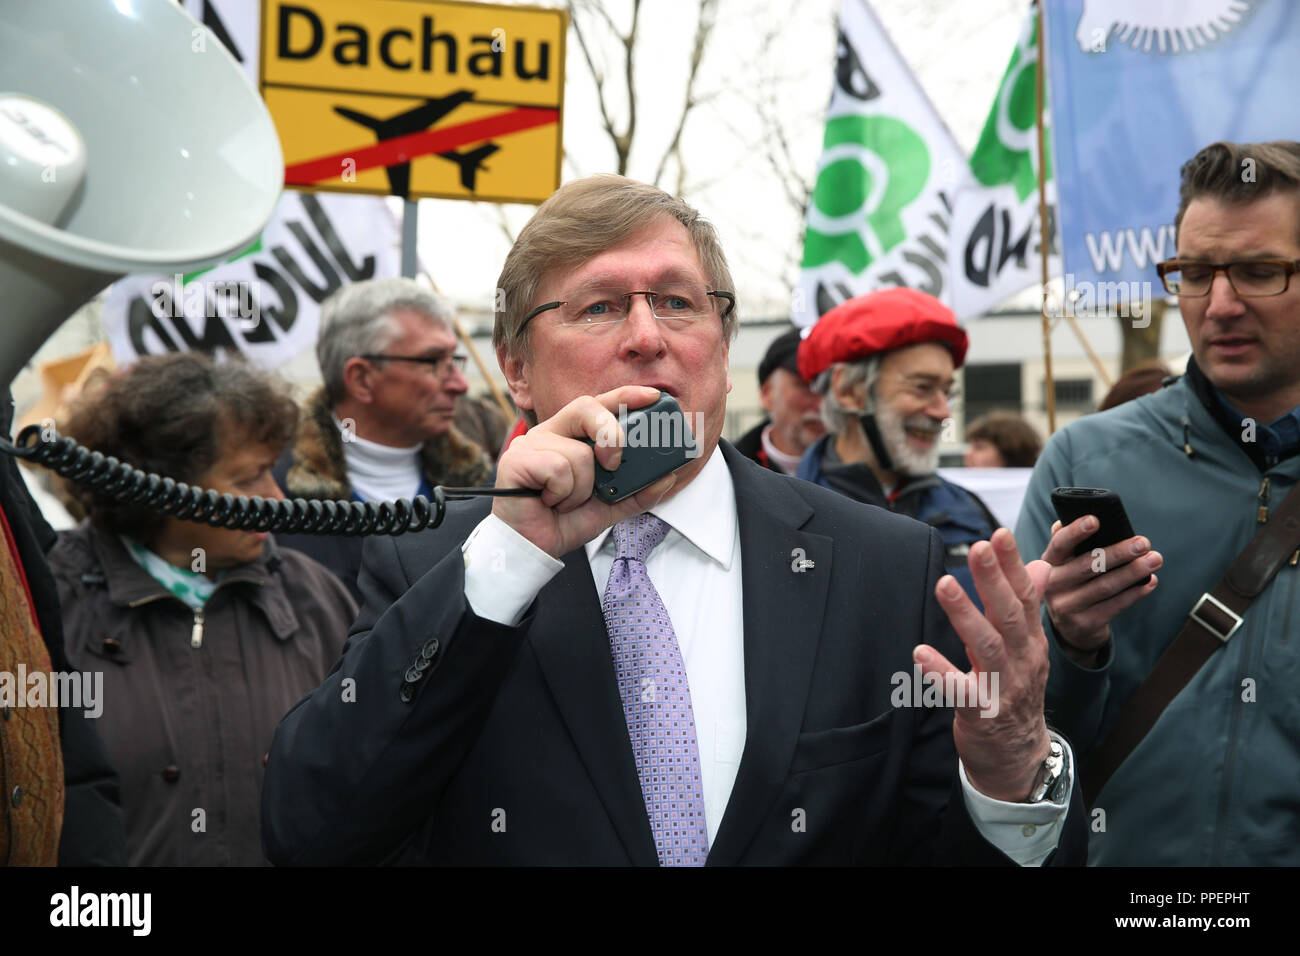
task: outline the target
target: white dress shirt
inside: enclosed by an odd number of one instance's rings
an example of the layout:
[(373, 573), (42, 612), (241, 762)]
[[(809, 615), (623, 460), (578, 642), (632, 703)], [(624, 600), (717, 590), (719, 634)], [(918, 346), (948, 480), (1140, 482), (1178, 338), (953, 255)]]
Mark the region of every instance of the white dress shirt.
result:
[[(650, 511), (671, 526), (664, 540), (647, 558), (647, 571), (671, 618), (685, 664), (697, 732), (708, 841), (712, 845), (731, 794), (746, 739), (746, 702), (744, 680), (743, 580), (734, 484), (720, 449), (716, 451), (690, 484)], [(466, 600), (478, 616), (509, 626), (517, 625), (540, 590), (565, 566), (491, 514), (478, 525), (463, 544)], [(975, 791), (959, 766), (967, 807), (981, 835), (1023, 865), (1039, 865), (1056, 847), (1069, 804), (1018, 804), (995, 800)], [(602, 597), (615, 554), (608, 528), (585, 545), (598, 598)]]

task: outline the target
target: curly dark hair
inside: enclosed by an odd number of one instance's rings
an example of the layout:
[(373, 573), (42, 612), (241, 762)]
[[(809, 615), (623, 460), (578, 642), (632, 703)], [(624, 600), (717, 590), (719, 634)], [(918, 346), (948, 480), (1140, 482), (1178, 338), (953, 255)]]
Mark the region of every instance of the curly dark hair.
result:
[[(87, 447), (150, 472), (192, 484), (213, 466), (225, 449), (238, 441), (266, 445), (282, 452), (296, 434), (299, 412), (286, 384), (277, 375), (254, 368), (241, 359), (218, 363), (205, 354), (188, 352), (143, 358), (128, 370), (108, 378), (78, 399), (60, 430)], [(140, 505), (126, 504), (75, 482), (69, 488), (92, 522), (106, 530), (149, 543), (161, 529), (167, 517)]]
[(1020, 415), (1003, 411), (993, 411), (979, 418), (966, 427), (966, 437), (968, 441), (980, 439), (990, 442), (998, 451), (1005, 467), (1033, 467), (1041, 450), (1042, 440), (1033, 427)]

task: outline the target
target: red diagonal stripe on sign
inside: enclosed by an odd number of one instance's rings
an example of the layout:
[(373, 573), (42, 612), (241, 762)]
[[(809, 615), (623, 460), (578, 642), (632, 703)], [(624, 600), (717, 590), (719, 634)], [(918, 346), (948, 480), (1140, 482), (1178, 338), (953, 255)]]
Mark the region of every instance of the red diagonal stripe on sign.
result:
[(374, 145), (345, 151), (294, 164), (285, 168), (285, 185), (309, 185), (340, 176), (343, 160), (354, 160), (356, 172), (374, 168), (401, 164), (425, 155), (445, 152), (477, 142), (558, 122), (559, 110), (549, 109), (519, 108), (476, 120), (392, 138)]

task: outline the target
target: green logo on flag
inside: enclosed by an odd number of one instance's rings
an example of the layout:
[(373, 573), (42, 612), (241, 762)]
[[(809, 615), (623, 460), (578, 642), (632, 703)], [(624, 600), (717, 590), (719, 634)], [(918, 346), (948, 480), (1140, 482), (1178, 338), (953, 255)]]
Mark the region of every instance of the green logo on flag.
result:
[[(1037, 186), (1032, 151), (1036, 151), (1034, 130), (1036, 105), (1035, 89), (1037, 56), (1036, 39), (1036, 16), (1032, 16), (1026, 31), (1022, 32), (975, 150), (970, 159), (970, 169), (981, 185), (991, 187), (1008, 184), (1014, 187), (1018, 201), (1023, 201)], [(1051, 178), (1050, 156), (1046, 166), (1047, 179)]]
[(877, 238), (881, 252), (889, 251), (906, 237), (901, 212), (922, 193), (930, 174), (931, 159), (925, 141), (908, 125), (892, 117), (849, 115), (834, 118), (826, 123), (825, 152), (833, 158), (820, 171), (812, 196), (812, 205), (823, 218), (822, 229), (809, 225), (806, 231), (803, 268), (813, 268), (838, 260), (854, 274), (861, 273), (873, 259), (861, 235), (867, 229)]

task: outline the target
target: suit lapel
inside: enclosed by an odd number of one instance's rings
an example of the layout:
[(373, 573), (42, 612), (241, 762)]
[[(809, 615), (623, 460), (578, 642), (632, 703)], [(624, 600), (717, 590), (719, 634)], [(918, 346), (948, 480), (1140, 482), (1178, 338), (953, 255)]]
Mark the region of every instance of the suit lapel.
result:
[[(787, 486), (790, 479), (765, 471), (747, 460), (724, 442), (722, 448), (734, 482), (742, 553), (744, 654), (747, 724), (746, 743), (731, 796), (708, 858), (708, 865), (731, 865), (737, 863), (784, 785), (802, 722), (830, 584), (832, 539), (798, 530), (814, 515), (811, 506)], [(797, 562), (809, 562), (802, 571), (795, 570)]]
[[(787, 487), (788, 478), (767, 472), (742, 457), (725, 442), (721, 444), (735, 487), (742, 555), (744, 639), (747, 737), (735, 784), (707, 862), (712, 866), (737, 863), (783, 787), (802, 723), (830, 582), (831, 538), (798, 530), (813, 516), (812, 507)], [(548, 685), (594, 785), (634, 865), (656, 866), (658, 859), (619, 696), (608, 636), (585, 551), (580, 548), (564, 557), (565, 567), (538, 597), (530, 639)], [(795, 561), (812, 561), (804, 571), (793, 570)]]
[(609, 645), (609, 640), (584, 549), (580, 548), (564, 557), (565, 567), (538, 596), (530, 640), (548, 684), (593, 783), (634, 865), (658, 866), (658, 857), (639, 781)]

